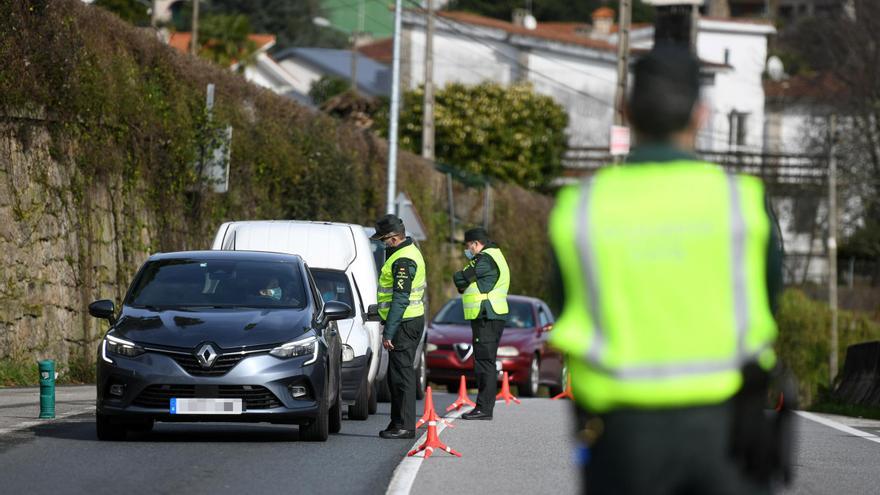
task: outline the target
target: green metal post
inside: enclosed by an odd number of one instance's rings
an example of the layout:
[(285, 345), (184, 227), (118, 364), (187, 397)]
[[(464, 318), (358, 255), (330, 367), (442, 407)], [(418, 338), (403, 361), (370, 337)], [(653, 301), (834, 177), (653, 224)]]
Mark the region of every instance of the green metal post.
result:
[(50, 360), (44, 360), (38, 362), (40, 378), (40, 419), (51, 419), (55, 418), (55, 368), (54, 361)]

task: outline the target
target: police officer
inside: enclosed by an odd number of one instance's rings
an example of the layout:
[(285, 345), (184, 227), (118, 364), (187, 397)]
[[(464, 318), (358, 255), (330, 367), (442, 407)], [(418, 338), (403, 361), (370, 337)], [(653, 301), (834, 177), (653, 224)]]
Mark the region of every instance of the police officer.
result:
[(704, 108), (699, 101), (699, 63), (687, 50), (663, 45), (637, 61), (627, 111), (639, 145), (631, 154), (628, 165), (603, 169), (582, 184), (561, 190), (550, 221), (550, 233), (563, 283), (564, 308), (551, 336), (551, 343), (567, 354), (578, 414), (585, 492), (592, 494), (763, 493), (770, 492), (775, 447), (767, 444), (775, 435), (763, 415), (768, 370), (775, 364), (773, 346), (777, 333), (771, 307), (781, 284), (781, 256), (773, 220), (767, 209), (763, 186), (758, 178), (733, 175), (692, 155)]
[(376, 232), (371, 238), (381, 240), (386, 244), (386, 260), (380, 273), (377, 298), (379, 313), (384, 325), (383, 345), (389, 352), (388, 379), (391, 397), (391, 420), (387, 428), (379, 433), (383, 439), (415, 438), (417, 377), (414, 367), (417, 346), (421, 340), (424, 329), (424, 295), (426, 287), (426, 270), (422, 254), (410, 238), (405, 236), (405, 229), (401, 220), (394, 215), (386, 215), (377, 221)]
[(510, 283), (510, 272), (505, 258), (497, 244), (490, 241), (487, 232), (481, 228), (475, 228), (465, 232), (466, 256), (470, 259), (463, 269), (453, 275), (453, 281), (461, 294), (465, 320), (471, 320), (473, 339), (474, 370), (479, 390), (475, 408), (461, 417), (467, 420), (492, 420), (497, 388), (496, 356), (499, 342), (502, 335), (508, 311), (507, 295)]

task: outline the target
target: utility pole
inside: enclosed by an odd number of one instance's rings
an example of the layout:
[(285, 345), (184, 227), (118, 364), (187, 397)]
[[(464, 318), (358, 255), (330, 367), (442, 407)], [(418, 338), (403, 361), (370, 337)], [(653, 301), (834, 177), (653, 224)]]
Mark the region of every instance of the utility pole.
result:
[(199, 0), (193, 0), (192, 20), (191, 39), (191, 54), (198, 56), (198, 31), (199, 9)]
[(837, 115), (831, 114), (829, 125), (829, 136), (830, 140), (829, 151), (829, 172), (828, 185), (829, 202), (828, 211), (828, 245), (829, 279), (829, 304), (831, 313), (830, 346), (830, 386), (834, 384), (838, 368), (838, 305), (837, 282), (837, 244), (836, 239), (837, 227), (837, 196), (836, 143), (837, 137), (836, 133)]
[(358, 5), (358, 28), (350, 34), (351, 64), (350, 70), (351, 76), (351, 90), (355, 95), (358, 91), (357, 76), (358, 57), (357, 46), (359, 37), (364, 31), (364, 15), (365, 17), (364, 4), (365, 0), (359, 0)]
[(402, 18), (402, 0), (395, 0), (392, 73), (392, 84), (389, 123), (389, 137), (387, 179), (387, 196), (386, 213), (395, 214), (396, 179), (398, 134), (400, 83), (400, 63)]
[(435, 138), (434, 123), (433, 58), (434, 17), (433, 0), (427, 0), (426, 23), (425, 68), (424, 94), (423, 105), (422, 154), (425, 159), (433, 161), (435, 156), (434, 136)]
[(624, 111), (624, 104), (626, 96), (628, 77), (629, 41), (631, 14), (631, 0), (619, 0), (619, 9), (618, 16), (619, 20), (618, 41), (617, 66), (617, 84), (615, 96), (615, 111), (614, 124), (620, 126), (625, 125), (626, 121)]

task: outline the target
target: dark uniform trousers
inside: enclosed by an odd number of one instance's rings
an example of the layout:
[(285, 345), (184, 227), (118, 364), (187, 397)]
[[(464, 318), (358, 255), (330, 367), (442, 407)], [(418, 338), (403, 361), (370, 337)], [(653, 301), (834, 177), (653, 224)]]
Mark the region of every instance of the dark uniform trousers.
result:
[(389, 352), (389, 359), (388, 380), (391, 398), (391, 422), (399, 428), (409, 430), (415, 430), (416, 416), (416, 398), (417, 374), (414, 368), (417, 348), (424, 330), (424, 316), (403, 320), (392, 342), (395, 349)]
[(505, 320), (493, 320), (482, 318), (475, 318), (471, 323), (473, 337), (474, 363), (474, 370), (477, 382), (478, 392), (475, 409), (491, 415), (494, 408), (497, 391), (497, 379), (496, 360), (498, 347), (504, 328)]
[(696, 407), (644, 410), (621, 410), (596, 416), (576, 407), (581, 439), (592, 438), (592, 444), (586, 457), (582, 459), (582, 493), (589, 495), (613, 494), (618, 495), (654, 494), (661, 495), (694, 494), (762, 495), (773, 493), (770, 484), (747, 478), (731, 453), (731, 423), (733, 419), (733, 408), (729, 402), (724, 404)]

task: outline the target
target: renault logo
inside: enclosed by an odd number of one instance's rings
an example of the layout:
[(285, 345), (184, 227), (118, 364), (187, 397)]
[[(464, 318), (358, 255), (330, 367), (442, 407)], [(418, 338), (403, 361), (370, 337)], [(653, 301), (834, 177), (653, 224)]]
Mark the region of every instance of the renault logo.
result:
[(210, 368), (214, 363), (218, 355), (214, 348), (211, 344), (205, 344), (199, 348), (195, 355), (197, 359), (203, 368)]
[(466, 362), (473, 352), (472, 345), (465, 343), (459, 343), (454, 345), (454, 349), (457, 356), (460, 362)]

